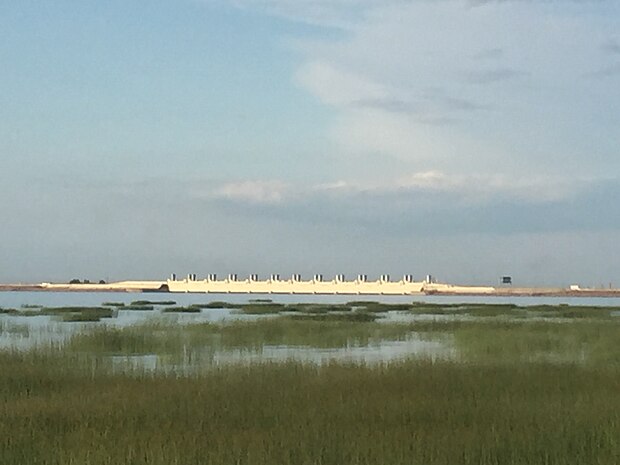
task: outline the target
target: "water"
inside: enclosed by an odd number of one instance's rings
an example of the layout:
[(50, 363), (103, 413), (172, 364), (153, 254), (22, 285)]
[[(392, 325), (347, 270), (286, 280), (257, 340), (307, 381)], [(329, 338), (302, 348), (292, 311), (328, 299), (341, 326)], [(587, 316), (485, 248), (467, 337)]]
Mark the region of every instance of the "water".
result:
[(261, 361), (271, 361), (275, 362), (286, 360), (306, 362), (320, 365), (335, 362), (374, 364), (403, 360), (413, 356), (434, 359), (440, 357), (449, 357), (453, 352), (450, 346), (440, 341), (430, 341), (421, 339), (418, 334), (412, 333), (403, 341), (397, 341), (383, 340), (368, 346), (357, 346), (342, 348), (321, 349), (310, 347), (282, 346), (263, 346), (260, 350), (250, 351), (240, 349), (217, 352), (213, 360), (215, 364), (250, 363)]
[[(207, 363), (211, 365), (291, 360), (321, 364), (337, 361), (357, 363), (382, 363), (409, 357), (445, 357), (451, 355), (451, 345), (445, 341), (425, 341), (413, 332), (404, 341), (380, 340), (366, 346), (327, 349), (311, 347), (265, 345), (259, 349), (228, 349), (205, 347), (203, 351), (184, 354), (181, 361), (154, 354), (109, 357), (114, 370), (178, 370), (184, 372), (195, 370)], [(366, 300), (391, 303), (427, 302), (437, 304), (469, 303), (535, 305), (544, 304), (557, 305), (620, 306), (620, 298), (507, 297), (423, 296), (281, 295), (199, 294), (107, 293), (0, 292), (0, 307), (21, 309), (25, 306), (99, 306), (104, 302), (121, 302), (127, 305), (136, 300), (163, 301), (174, 301), (181, 306), (217, 301), (244, 304), (257, 299), (270, 299), (276, 303), (344, 303), (354, 300)], [(231, 309), (204, 309), (199, 313), (162, 313), (163, 306), (156, 306), (154, 311), (118, 310), (115, 317), (97, 322), (64, 323), (54, 316), (24, 316), (0, 314), (0, 349), (24, 350), (61, 344), (77, 333), (90, 331), (99, 326), (124, 327), (154, 322), (176, 326), (201, 323), (213, 323), (224, 324), (236, 321), (251, 321), (261, 318), (277, 318), (277, 315), (247, 315)], [(467, 315), (419, 315), (406, 312), (393, 311), (382, 314), (378, 322), (403, 323), (414, 321), (456, 319), (473, 320), (478, 318)], [(620, 316), (620, 311), (615, 311), (613, 315)], [(561, 319), (548, 319), (560, 323)]]
[(438, 304), (467, 303), (534, 305), (546, 304), (553, 305), (565, 304), (572, 305), (599, 306), (620, 306), (620, 298), (592, 297), (546, 297), (484, 296), (412, 296), (400, 295), (396, 296), (374, 295), (370, 296), (344, 295), (294, 295), (272, 294), (267, 295), (229, 294), (160, 293), (130, 293), (46, 292), (0, 292), (0, 308), (18, 308), (24, 305), (38, 305), (50, 307), (57, 306), (97, 306), (106, 301), (121, 302), (128, 304), (136, 300), (171, 300), (176, 301), (178, 305), (186, 305), (216, 301), (223, 301), (233, 303), (247, 303), (252, 300), (261, 299), (269, 299), (277, 303), (344, 303), (355, 300), (364, 300), (391, 303), (425, 302)]

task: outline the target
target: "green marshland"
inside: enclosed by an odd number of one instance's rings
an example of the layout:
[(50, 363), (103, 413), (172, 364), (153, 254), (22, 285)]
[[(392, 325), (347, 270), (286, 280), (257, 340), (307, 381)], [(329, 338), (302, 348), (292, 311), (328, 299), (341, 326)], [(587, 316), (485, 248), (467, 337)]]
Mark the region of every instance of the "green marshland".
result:
[[(0, 464), (320, 464), (615, 464), (620, 454), (620, 320), (614, 307), (400, 304), (396, 307), (372, 302), (353, 302), (337, 305), (252, 303), (234, 306), (236, 312), (257, 318), (251, 321), (199, 322), (180, 325), (166, 319), (119, 327), (112, 326), (117, 310), (97, 323), (88, 322), (64, 341), (25, 350), (0, 349)], [(397, 347), (413, 340), (434, 349), (378, 361), (357, 361), (338, 356), (313, 363), (289, 357), (278, 360), (253, 358), (251, 363), (228, 362), (217, 354), (262, 354), (268, 347), (342, 354), (357, 350), (371, 351), (387, 343)], [(13, 309), (0, 316), (0, 334), (22, 334), (28, 328), (9, 319), (34, 309)], [(93, 310), (38, 310), (62, 322), (67, 315), (99, 313)], [(184, 312), (167, 301), (168, 315)], [(209, 305), (187, 306), (208, 313)]]

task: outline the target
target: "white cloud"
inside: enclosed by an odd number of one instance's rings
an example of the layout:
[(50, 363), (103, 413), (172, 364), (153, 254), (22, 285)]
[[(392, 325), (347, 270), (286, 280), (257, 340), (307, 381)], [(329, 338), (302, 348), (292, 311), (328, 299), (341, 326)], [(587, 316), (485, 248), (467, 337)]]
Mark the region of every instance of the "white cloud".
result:
[(239, 7), (257, 9), (273, 15), (284, 17), (292, 20), (315, 25), (346, 29), (351, 27), (370, 9), (397, 3), (403, 3), (407, 0), (232, 0), (232, 3)]
[(289, 185), (285, 182), (277, 181), (245, 180), (247, 181), (230, 182), (222, 184), (205, 196), (209, 198), (221, 199), (252, 204), (277, 204), (283, 201), (290, 189)]
[[(298, 48), (305, 59), (296, 75), (296, 82), (337, 113), (331, 129), (332, 139), (342, 154), (360, 156), (374, 155), (397, 160), (412, 170), (495, 176), (499, 179), (513, 176), (526, 177), (533, 171), (552, 180), (554, 176), (570, 177), (584, 173), (595, 177), (603, 175), (613, 166), (620, 168), (614, 147), (620, 140), (613, 126), (620, 124), (619, 114), (613, 110), (620, 104), (620, 92), (612, 79), (584, 79), (587, 73), (615, 77), (616, 63), (610, 62), (609, 51), (617, 49), (612, 38), (620, 26), (619, 18), (596, 13), (610, 1), (579, 4), (564, 9), (559, 3), (537, 2), (473, 2), (465, 0), (446, 0), (439, 2), (417, 1), (382, 4), (370, 2), (365, 11), (346, 37), (307, 42)], [(368, 165), (368, 177), (386, 173), (387, 168)]]
[(565, 201), (583, 194), (598, 183), (605, 181), (600, 179), (552, 177), (542, 176), (514, 177), (503, 175), (469, 174), (450, 174), (439, 171), (427, 171), (412, 173), (381, 181), (366, 181), (350, 179), (342, 179), (328, 183), (297, 185), (293, 186), (283, 181), (273, 180), (269, 181), (253, 180), (226, 182), (203, 194), (195, 194), (200, 191), (194, 190), (194, 196), (214, 200), (223, 200), (252, 205), (260, 204), (286, 207), (314, 200), (328, 204), (336, 204), (363, 195), (365, 199), (379, 199), (386, 196), (406, 198), (416, 194), (422, 194), (430, 198), (436, 196), (438, 200), (443, 200), (447, 194), (455, 203), (470, 205), (483, 205), (498, 199), (517, 203), (536, 204)]
[(329, 105), (340, 106), (353, 105), (359, 102), (384, 99), (388, 97), (387, 91), (380, 85), (353, 73), (338, 69), (337, 65), (316, 61), (304, 64), (298, 71), (297, 76), (299, 83), (320, 98), (322, 102)]

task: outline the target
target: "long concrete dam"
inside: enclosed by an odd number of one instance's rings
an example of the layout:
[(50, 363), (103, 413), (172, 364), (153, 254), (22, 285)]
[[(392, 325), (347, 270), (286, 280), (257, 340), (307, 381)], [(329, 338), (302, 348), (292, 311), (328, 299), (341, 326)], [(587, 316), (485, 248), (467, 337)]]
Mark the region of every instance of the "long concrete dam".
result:
[(300, 275), (294, 275), (289, 279), (280, 279), (279, 275), (272, 275), (268, 280), (259, 280), (257, 275), (251, 275), (245, 279), (238, 279), (237, 275), (231, 274), (225, 279), (218, 280), (216, 275), (208, 275), (206, 279), (197, 280), (195, 275), (191, 274), (183, 279), (178, 279), (174, 276), (167, 280), (155, 281), (123, 281), (107, 283), (80, 283), (0, 284), (0, 291), (86, 292), (136, 292), (208, 293), (217, 294), (283, 294), (352, 295), (437, 295), (460, 296), (500, 296), (511, 297), (528, 296), (551, 297), (611, 297), (620, 298), (620, 288), (583, 288), (573, 284), (569, 288), (555, 287), (502, 287), (459, 285), (437, 283), (429, 277), (423, 281), (414, 281), (410, 274), (397, 281), (392, 281), (387, 274), (374, 281), (369, 281), (365, 275), (359, 275), (355, 280), (347, 281), (342, 274), (328, 281), (320, 275), (316, 275), (310, 280), (302, 280)]
[(169, 292), (219, 293), (274, 294), (319, 294), (332, 295), (339, 294), (362, 295), (399, 295), (422, 294), (425, 282), (415, 282), (411, 276), (404, 276), (400, 281), (391, 281), (387, 275), (382, 276), (378, 281), (368, 281), (365, 276), (358, 276), (356, 280), (346, 281), (342, 275), (336, 276), (333, 280), (325, 281), (320, 275), (316, 275), (313, 279), (305, 281), (298, 275), (294, 275), (289, 279), (282, 280), (277, 274), (266, 280), (259, 280), (255, 275), (243, 280), (238, 280), (236, 275), (231, 275), (223, 280), (217, 280), (213, 275), (203, 280), (196, 280), (193, 276), (180, 280), (170, 279), (166, 282)]

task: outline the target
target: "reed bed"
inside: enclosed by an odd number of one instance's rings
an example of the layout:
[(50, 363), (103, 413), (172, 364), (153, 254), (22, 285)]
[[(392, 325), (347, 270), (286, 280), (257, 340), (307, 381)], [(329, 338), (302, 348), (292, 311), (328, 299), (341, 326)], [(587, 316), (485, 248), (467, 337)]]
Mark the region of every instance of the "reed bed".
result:
[(176, 305), (176, 301), (168, 300), (153, 301), (151, 300), (135, 300), (137, 301), (132, 301), (130, 305), (133, 306), (157, 305), (163, 306)]
[(193, 324), (181, 327), (177, 325), (164, 323), (147, 324), (122, 328), (103, 327), (75, 335), (63, 349), (68, 352), (113, 355), (157, 354), (172, 356), (179, 356), (188, 351), (235, 349), (257, 350), (266, 345), (281, 346), (300, 346), (320, 348), (338, 348), (354, 346), (364, 346), (384, 340), (402, 340), (413, 332), (408, 325), (392, 324), (382, 324), (365, 321), (346, 320), (333, 318), (340, 315), (308, 315), (309, 319), (301, 319), (296, 315), (219, 325), (210, 323)]
[(182, 307), (184, 306), (175, 306), (173, 307), (167, 307), (162, 310), (163, 313), (201, 313), (201, 308), (192, 306)]
[[(612, 465), (620, 458), (620, 320), (596, 308), (531, 308), (467, 305), (412, 307), (412, 311), (481, 312), (476, 319), (439, 318), (402, 324), (356, 320), (354, 316), (377, 318), (376, 305), (355, 303), (350, 311), (301, 312), (221, 325), (203, 323), (180, 326), (163, 322), (123, 328), (102, 327), (76, 334), (66, 344), (27, 351), (0, 351), (0, 463), (4, 465), (38, 464), (43, 465), (87, 464), (94, 465), (174, 464), (409, 465)], [(210, 364), (207, 356), (203, 371), (114, 371), (112, 356), (139, 356), (157, 353), (162, 359), (191, 357), (221, 349), (254, 350), (269, 344), (325, 348), (371, 345), (375, 341), (404, 339), (413, 333), (425, 339), (446, 341), (454, 348), (449, 357), (429, 359), (422, 356), (392, 363), (362, 364), (335, 363), (324, 365), (292, 362), (227, 365)]]
[(5, 465), (86, 463), (91, 464), (267, 464), (322, 465), (364, 464), (563, 465), (614, 464), (620, 454), (620, 372), (602, 367), (594, 370), (574, 365), (515, 363), (505, 366), (412, 361), (376, 367), (339, 365), (320, 367), (292, 363), (218, 368), (201, 377), (148, 376), (132, 377), (106, 374), (78, 359), (65, 356), (0, 353), (0, 462)]

